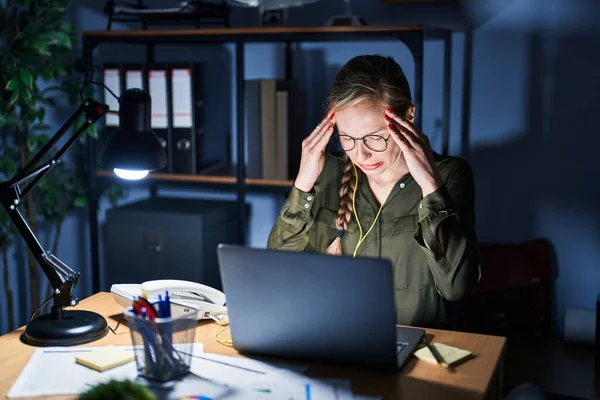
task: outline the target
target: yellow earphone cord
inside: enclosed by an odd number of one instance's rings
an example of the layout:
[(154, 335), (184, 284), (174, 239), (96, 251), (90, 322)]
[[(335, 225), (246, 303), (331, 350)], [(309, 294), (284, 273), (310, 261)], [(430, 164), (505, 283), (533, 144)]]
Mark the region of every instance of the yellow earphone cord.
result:
[[(373, 222), (367, 232), (363, 238), (363, 233), (362, 229), (356, 210), (355, 201), (356, 193), (358, 185), (358, 173), (355, 165), (352, 161), (352, 165), (354, 169), (355, 177), (355, 186), (353, 191), (352, 200), (353, 212), (358, 224), (360, 234), (358, 242), (353, 253), (353, 257), (355, 257), (359, 247), (366, 238), (373, 228), (380, 214), (382, 209), (385, 202), (386, 201), (382, 202)], [(396, 172), (401, 153), (399, 153), (396, 159), (394, 170), (392, 175), (395, 176), (395, 172)], [(395, 182), (393, 178), (389, 186), (394, 186)]]

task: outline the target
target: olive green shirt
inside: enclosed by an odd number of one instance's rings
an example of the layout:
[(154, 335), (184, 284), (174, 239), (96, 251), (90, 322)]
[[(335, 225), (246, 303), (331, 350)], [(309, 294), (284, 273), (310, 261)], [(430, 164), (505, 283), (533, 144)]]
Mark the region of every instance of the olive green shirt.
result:
[[(410, 174), (400, 179), (393, 187), (372, 230), (360, 245), (356, 256), (384, 258), (391, 260), (393, 268), (397, 324), (444, 328), (454, 327), (456, 314), (451, 302), (460, 299), (480, 278), (478, 247), (474, 225), (474, 184), (471, 168), (465, 160), (457, 157), (443, 157), (434, 153), (437, 168), (444, 182), (439, 189), (423, 198), (421, 188)], [(324, 252), (336, 237), (336, 219), (340, 198), (338, 193), (344, 166), (343, 159), (327, 153), (323, 170), (310, 193), (293, 187), (268, 238), (268, 248), (278, 250)], [(355, 202), (356, 209), (364, 234), (369, 229), (379, 209), (379, 204), (370, 189), (366, 176), (359, 169), (359, 179)], [(360, 235), (354, 215), (342, 239), (343, 255), (352, 256)]]

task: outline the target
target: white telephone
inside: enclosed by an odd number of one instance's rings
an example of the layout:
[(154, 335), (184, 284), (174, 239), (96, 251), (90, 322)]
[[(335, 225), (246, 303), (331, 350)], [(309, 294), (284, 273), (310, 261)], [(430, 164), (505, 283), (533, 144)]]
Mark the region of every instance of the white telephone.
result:
[(151, 302), (158, 301), (158, 295), (164, 296), (166, 291), (168, 290), (172, 306), (177, 304), (186, 307), (197, 309), (197, 320), (214, 319), (227, 314), (226, 301), (225, 295), (220, 291), (205, 285), (189, 281), (177, 280), (154, 280), (145, 282), (141, 284), (113, 284), (111, 287), (111, 292), (116, 303), (125, 307), (130, 307), (134, 299), (139, 296), (143, 296)]

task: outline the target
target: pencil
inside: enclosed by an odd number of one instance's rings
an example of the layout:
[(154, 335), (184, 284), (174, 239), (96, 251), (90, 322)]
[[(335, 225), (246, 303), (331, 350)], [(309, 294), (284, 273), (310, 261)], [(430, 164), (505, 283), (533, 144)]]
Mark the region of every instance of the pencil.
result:
[(425, 344), (426, 346), (433, 355), (439, 365), (447, 369), (449, 368), (449, 366), (445, 361), (441, 355), (434, 346), (431, 345), (429, 341), (425, 340)]

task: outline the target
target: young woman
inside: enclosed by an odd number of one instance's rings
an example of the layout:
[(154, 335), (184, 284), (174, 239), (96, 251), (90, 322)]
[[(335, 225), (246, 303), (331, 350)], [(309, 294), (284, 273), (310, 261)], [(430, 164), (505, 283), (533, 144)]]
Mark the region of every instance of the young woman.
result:
[[(375, 55), (363, 55), (351, 59), (336, 75), (331, 90), (328, 115), (303, 142), (300, 168), (292, 189), (269, 236), (268, 248), (293, 251), (312, 251), (339, 255), (388, 258), (393, 264), (398, 324), (432, 327), (452, 327), (455, 320), (450, 302), (460, 299), (479, 279), (478, 251), (474, 220), (474, 186), (472, 172), (466, 161), (456, 157), (442, 157), (432, 151), (427, 136), (414, 125), (415, 108), (412, 104), (409, 86), (401, 67), (391, 58)], [(344, 157), (337, 157), (325, 152), (335, 124), (344, 153)]]

